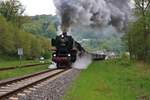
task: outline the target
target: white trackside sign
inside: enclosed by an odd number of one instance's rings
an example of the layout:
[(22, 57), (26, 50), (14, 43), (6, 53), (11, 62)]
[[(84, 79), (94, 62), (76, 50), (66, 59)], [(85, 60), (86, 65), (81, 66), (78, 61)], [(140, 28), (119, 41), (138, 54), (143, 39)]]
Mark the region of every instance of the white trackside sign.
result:
[(18, 55), (23, 55), (23, 48), (18, 48)]

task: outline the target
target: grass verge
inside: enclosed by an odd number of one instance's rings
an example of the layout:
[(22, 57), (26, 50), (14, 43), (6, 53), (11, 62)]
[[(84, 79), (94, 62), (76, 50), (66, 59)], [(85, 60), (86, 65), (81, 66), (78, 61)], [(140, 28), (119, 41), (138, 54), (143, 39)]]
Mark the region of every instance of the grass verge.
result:
[(145, 66), (142, 64), (130, 64), (124, 65), (119, 62), (117, 64), (117, 61), (98, 61), (92, 63), (87, 70), (82, 71), (80, 75), (70, 88), (66, 94), (63, 98), (63, 100), (150, 100), (150, 66)]
[[(14, 60), (10, 61), (0, 61), (0, 68), (4, 68), (11, 67), (20, 66), (20, 64), (19, 60)], [(37, 64), (41, 62), (38, 60), (23, 60), (21, 63), (21, 65), (33, 64)], [(45, 60), (45, 64), (47, 62), (51, 62), (49, 60)]]
[(23, 68), (19, 68), (7, 71), (4, 71), (0, 72), (0, 80), (9, 78), (21, 76), (33, 73), (48, 69), (48, 65), (41, 65), (37, 67)]

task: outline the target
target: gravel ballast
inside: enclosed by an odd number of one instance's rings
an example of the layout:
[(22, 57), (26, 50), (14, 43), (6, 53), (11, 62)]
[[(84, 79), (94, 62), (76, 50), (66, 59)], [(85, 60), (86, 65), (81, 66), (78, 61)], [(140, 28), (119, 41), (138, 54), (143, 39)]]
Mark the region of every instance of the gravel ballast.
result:
[(79, 75), (80, 71), (81, 70), (76, 69), (72, 69), (72, 70), (59, 77), (55, 79), (54, 80), (50, 79), (43, 83), (36, 86), (34, 86), (39, 88), (33, 88), (26, 90), (28, 91), (32, 91), (28, 93), (24, 93), (27, 94), (23, 96), (19, 96), (19, 100), (61, 100), (62, 96), (64, 95), (68, 88), (76, 77)]

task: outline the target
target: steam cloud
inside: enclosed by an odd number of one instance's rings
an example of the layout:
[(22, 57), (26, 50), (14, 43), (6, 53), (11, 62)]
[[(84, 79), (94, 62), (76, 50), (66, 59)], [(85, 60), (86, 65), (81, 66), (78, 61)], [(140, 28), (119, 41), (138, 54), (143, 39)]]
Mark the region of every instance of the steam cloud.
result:
[(76, 62), (72, 65), (73, 68), (80, 69), (85, 69), (89, 66), (87, 65), (90, 65), (92, 61), (92, 59), (91, 55), (87, 54), (85, 54), (81, 57), (77, 57), (77, 58)]
[(73, 25), (79, 25), (96, 27), (103, 28), (101, 27), (112, 26), (116, 28), (114, 29), (120, 30), (124, 30), (128, 21), (128, 19), (130, 12), (129, 0), (54, 0), (55, 5), (57, 9), (57, 13), (59, 16), (61, 20), (62, 31), (63, 30), (68, 30)]

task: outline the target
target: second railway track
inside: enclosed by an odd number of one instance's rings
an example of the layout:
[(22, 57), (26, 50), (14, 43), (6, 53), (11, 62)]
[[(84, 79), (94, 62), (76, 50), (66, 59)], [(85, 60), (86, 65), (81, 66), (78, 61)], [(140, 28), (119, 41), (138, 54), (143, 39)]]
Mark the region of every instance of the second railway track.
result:
[(40, 63), (38, 64), (31, 64), (23, 65), (19, 66), (9, 67), (4, 68), (0, 67), (0, 71), (6, 71), (15, 69), (20, 68), (35, 67), (41, 65), (46, 65), (51, 63)]
[(54, 70), (50, 70), (41, 72), (34, 74), (19, 78), (14, 79), (9, 81), (1, 82), (0, 83), (0, 100), (8, 100), (6, 99), (13, 95), (25, 89), (33, 86), (38, 84), (39, 83), (40, 83), (58, 75), (66, 71), (71, 70), (69, 69), (52, 69)]

